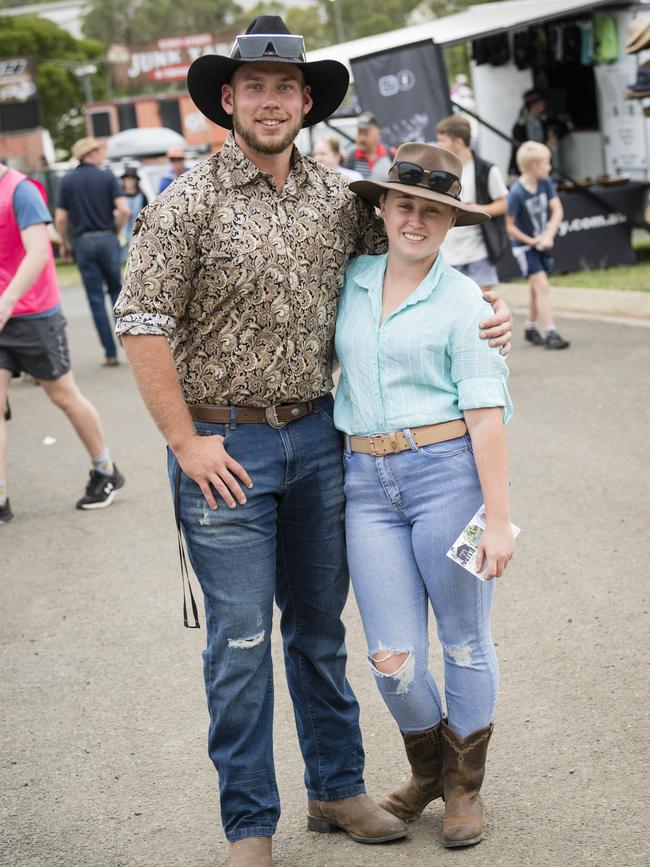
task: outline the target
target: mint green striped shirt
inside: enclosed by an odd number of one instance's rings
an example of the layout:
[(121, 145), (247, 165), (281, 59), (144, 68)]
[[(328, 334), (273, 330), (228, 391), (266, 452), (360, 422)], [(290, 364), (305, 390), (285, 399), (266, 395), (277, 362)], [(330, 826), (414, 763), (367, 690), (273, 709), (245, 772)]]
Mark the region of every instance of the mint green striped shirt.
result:
[(341, 366), (341, 376), (336, 394), (334, 418), (337, 428), (348, 434), (365, 435), (437, 423), (463, 418), (463, 410), (490, 407), (504, 407), (504, 422), (510, 418), (512, 406), (507, 387), (508, 368), (500, 352), (479, 337), (479, 322), (490, 316), (491, 308), (474, 282), (447, 264), (440, 252), (426, 278), (381, 325), (383, 279), (388, 255), (356, 257), (348, 266), (337, 318), (335, 342), (336, 356)]

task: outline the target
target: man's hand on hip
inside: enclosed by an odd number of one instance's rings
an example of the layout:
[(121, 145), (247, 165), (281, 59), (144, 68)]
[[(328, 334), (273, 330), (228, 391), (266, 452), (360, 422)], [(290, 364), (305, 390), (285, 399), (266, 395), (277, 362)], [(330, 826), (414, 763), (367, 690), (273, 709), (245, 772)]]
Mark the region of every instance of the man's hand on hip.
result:
[(237, 502), (241, 505), (246, 504), (246, 497), (237, 480), (238, 479), (245, 484), (247, 488), (252, 488), (253, 484), (245, 469), (236, 461), (229, 456), (223, 444), (224, 437), (217, 435), (203, 436), (196, 434), (180, 449), (175, 452), (178, 461), (184, 473), (198, 484), (210, 508), (214, 510), (218, 508), (212, 488), (219, 494), (230, 508), (236, 508)]
[(485, 291), (483, 296), (492, 306), (495, 315), (480, 323), (480, 335), (482, 339), (488, 339), (491, 346), (499, 346), (501, 355), (506, 356), (510, 353), (513, 322), (510, 309), (500, 296), (495, 291)]

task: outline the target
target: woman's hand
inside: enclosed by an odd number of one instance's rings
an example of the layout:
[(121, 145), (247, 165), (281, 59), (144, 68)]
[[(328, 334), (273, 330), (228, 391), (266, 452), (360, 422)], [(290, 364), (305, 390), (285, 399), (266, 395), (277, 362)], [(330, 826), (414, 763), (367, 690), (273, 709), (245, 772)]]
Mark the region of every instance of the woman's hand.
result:
[(514, 552), (515, 544), (510, 522), (497, 524), (488, 522), (482, 534), (477, 551), (476, 560), (476, 566), (477, 572), (481, 573), (486, 565), (485, 580), (491, 580), (495, 577), (500, 577), (503, 573)]

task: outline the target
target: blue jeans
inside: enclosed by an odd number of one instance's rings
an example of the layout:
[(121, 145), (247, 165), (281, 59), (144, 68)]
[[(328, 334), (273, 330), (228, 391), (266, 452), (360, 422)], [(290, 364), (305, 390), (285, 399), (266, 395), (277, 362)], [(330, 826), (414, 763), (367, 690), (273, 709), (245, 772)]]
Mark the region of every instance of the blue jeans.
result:
[(95, 326), (105, 353), (106, 357), (115, 357), (117, 353), (116, 346), (113, 336), (113, 328), (106, 310), (104, 291), (104, 282), (113, 307), (116, 302), (121, 289), (120, 248), (116, 235), (112, 232), (84, 233), (74, 239), (74, 251), (76, 264), (80, 272), (89, 303)]
[[(309, 799), (335, 800), (365, 792), (363, 777), (364, 759), (357, 702), (345, 675), (346, 657), (345, 630), (340, 618), (349, 590), (344, 541), (341, 437), (332, 424), (332, 399), (329, 395), (316, 411), (278, 430), (264, 424), (227, 425), (195, 424), (201, 435), (223, 435), (227, 452), (247, 469), (255, 487), (246, 491), (247, 503), (231, 511), (221, 500), (215, 512), (209, 508), (196, 482), (180, 474), (180, 517), (191, 563), (203, 590), (207, 631), (204, 674), (210, 717), (208, 750), (219, 776), (222, 822), (228, 840), (273, 835), (280, 813), (272, 749), (273, 691), (271, 636), (274, 597), (279, 609), (286, 673), (305, 770), (305, 782)], [(169, 451), (168, 471), (173, 485), (178, 463)]]
[[(445, 555), (483, 500), (469, 435), (418, 449), (412, 441), (412, 450), (379, 458), (345, 451), (346, 536), (351, 577), (368, 644), (369, 662), (384, 701), (403, 732), (418, 732), (437, 725), (444, 713), (439, 690), (429, 670), (428, 616), (430, 603), (436, 618), (438, 635), (443, 648), (446, 703), (449, 724), (462, 738), (492, 722), (498, 688), (498, 666), (491, 636), (490, 618), (495, 582), (481, 582)], [(377, 669), (372, 657), (409, 654), (395, 673), (387, 676)]]

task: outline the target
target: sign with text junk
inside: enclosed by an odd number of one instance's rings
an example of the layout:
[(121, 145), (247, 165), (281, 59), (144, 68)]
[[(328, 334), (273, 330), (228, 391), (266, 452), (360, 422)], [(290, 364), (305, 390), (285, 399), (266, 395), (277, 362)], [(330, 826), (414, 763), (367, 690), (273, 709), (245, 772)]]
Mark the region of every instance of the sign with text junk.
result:
[(452, 113), (447, 76), (440, 48), (430, 40), (350, 60), (356, 91), (362, 110), (373, 112), (380, 122), (382, 130), (382, 143), (394, 147), (406, 141), (434, 141), (436, 122)]
[(189, 67), (194, 60), (205, 54), (217, 54), (228, 55), (235, 35), (225, 34), (215, 35), (206, 33), (187, 36), (160, 38), (155, 44), (131, 47), (120, 45), (114, 45), (109, 48), (108, 57), (113, 83), (117, 86), (124, 86), (153, 81), (163, 82), (184, 81)]
[(4, 105), (30, 102), (36, 100), (37, 90), (34, 81), (29, 58), (0, 59), (0, 104)]

